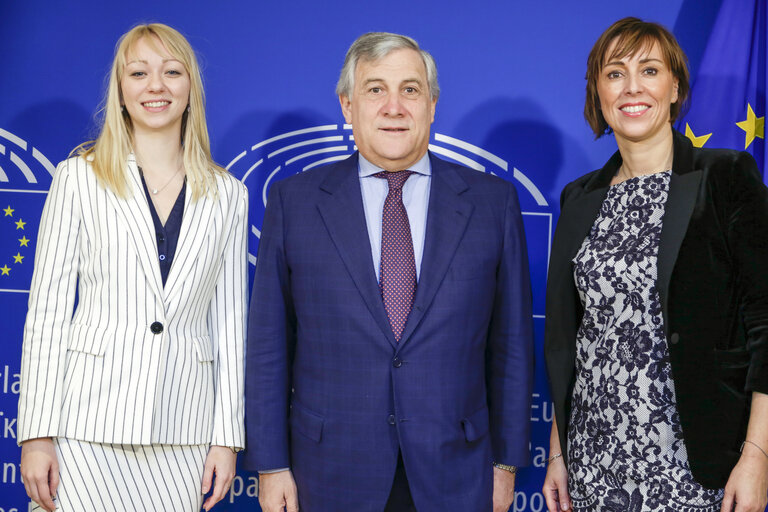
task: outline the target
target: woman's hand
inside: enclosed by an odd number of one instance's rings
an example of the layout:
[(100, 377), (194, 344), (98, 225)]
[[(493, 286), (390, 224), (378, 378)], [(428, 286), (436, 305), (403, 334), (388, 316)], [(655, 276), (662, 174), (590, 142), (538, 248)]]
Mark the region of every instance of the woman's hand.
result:
[(555, 512), (571, 510), (571, 504), (570, 497), (568, 493), (568, 474), (562, 454), (556, 419), (553, 414), (552, 425), (550, 435), (550, 458), (548, 462), (547, 472), (542, 490), (549, 512)]
[(745, 442), (742, 454), (737, 464), (732, 471), (725, 487), (725, 495), (720, 512), (763, 512), (768, 504), (768, 458), (757, 447)]
[(768, 395), (760, 392), (753, 391), (752, 396), (750, 417), (746, 437), (746, 441), (742, 447), (742, 454), (737, 464), (732, 471), (727, 482), (721, 512), (764, 512), (768, 498), (768, 457), (765, 452), (768, 448)]
[(59, 484), (59, 466), (52, 438), (37, 438), (22, 442), (21, 461), (21, 473), (24, 485), (28, 496), (45, 510), (51, 512), (57, 508), (53, 500)]
[(209, 449), (205, 464), (202, 485), (202, 493), (205, 494), (209, 492), (212, 484), (214, 485), (213, 493), (207, 498), (203, 504), (203, 508), (208, 511), (225, 496), (230, 486), (235, 474), (236, 459), (237, 455), (231, 448), (227, 447), (212, 445)]
[(571, 506), (570, 497), (568, 493), (568, 473), (562, 456), (551, 461), (548, 465), (545, 479), (542, 490), (544, 495), (549, 512), (557, 512), (570, 510)]

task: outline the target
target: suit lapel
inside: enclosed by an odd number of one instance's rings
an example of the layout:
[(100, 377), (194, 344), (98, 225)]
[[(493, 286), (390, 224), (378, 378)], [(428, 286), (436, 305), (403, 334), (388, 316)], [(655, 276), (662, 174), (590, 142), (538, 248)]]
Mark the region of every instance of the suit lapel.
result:
[(574, 193), (563, 206), (558, 223), (555, 241), (562, 239), (562, 245), (552, 248), (552, 254), (563, 254), (567, 259), (567, 265), (551, 265), (551, 268), (567, 268), (571, 270), (570, 262), (575, 256), (593, 226), (609, 188), (610, 182), (621, 164), (621, 158), (618, 150), (605, 165), (602, 169), (598, 170), (579, 192)]
[(666, 329), (668, 314), (668, 298), (669, 284), (681, 244), (687, 230), (696, 202), (703, 172), (702, 170), (693, 168), (693, 148), (689, 140), (677, 131), (673, 131), (674, 141), (673, 171), (671, 175), (668, 197), (665, 208), (657, 258), (657, 289), (659, 293), (663, 316)]
[[(588, 235), (599, 213), (600, 208), (607, 194), (608, 188), (604, 187), (587, 192), (569, 202), (561, 211), (560, 222), (557, 230), (564, 238), (561, 254), (565, 255), (569, 263), (575, 257), (584, 240)], [(553, 254), (559, 248), (553, 247)]]
[(152, 291), (159, 297), (163, 297), (160, 271), (157, 259), (157, 249), (154, 226), (145, 194), (144, 194), (138, 169), (134, 155), (130, 155), (127, 162), (127, 178), (130, 195), (126, 198), (120, 198), (111, 192), (107, 194), (113, 205), (118, 216), (122, 221), (129, 234), (129, 238), (133, 244), (140, 263)]
[(196, 255), (200, 252), (197, 248), (202, 243), (205, 236), (210, 233), (215, 234), (210, 224), (211, 210), (209, 198), (204, 196), (195, 201), (191, 201), (191, 187), (185, 187), (184, 210), (177, 245), (174, 255), (174, 259), (168, 274), (164, 291), (166, 302), (170, 301), (180, 284), (184, 282), (184, 278), (188, 275), (196, 262)]
[(318, 202), (318, 209), (333, 242), (365, 303), (378, 325), (393, 347), (397, 346), (383, 303), (379, 286), (376, 280), (367, 228), (362, 200), (362, 194), (358, 174), (358, 158), (354, 156), (335, 167), (321, 184), (319, 188), (326, 193)]
[(407, 342), (421, 321), (443, 280), (452, 260), (457, 247), (464, 234), (473, 210), (473, 205), (461, 196), (469, 187), (462, 177), (450, 167), (438, 159), (431, 156), (432, 174), (426, 230), (420, 276), (412, 309), (399, 344), (400, 348)]

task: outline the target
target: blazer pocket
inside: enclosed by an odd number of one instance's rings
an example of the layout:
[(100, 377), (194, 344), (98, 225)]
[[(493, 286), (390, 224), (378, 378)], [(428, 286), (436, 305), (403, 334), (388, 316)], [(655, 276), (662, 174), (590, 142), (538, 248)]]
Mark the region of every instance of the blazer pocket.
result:
[(744, 390), (747, 380), (751, 359), (751, 354), (745, 349), (740, 347), (735, 349), (725, 350), (714, 350), (714, 355), (717, 371), (715, 377), (720, 388), (724, 392), (728, 398), (719, 401), (726, 408), (733, 408), (725, 417), (732, 415), (738, 416), (740, 411), (744, 409), (746, 398)]
[(489, 412), (486, 406), (460, 421), (464, 431), (466, 442), (473, 442), (478, 440), (487, 434), (489, 430)]
[(101, 327), (96, 327), (85, 324), (71, 324), (67, 346), (67, 350), (81, 352), (100, 357), (104, 355), (108, 344), (114, 337), (114, 330)]
[(324, 418), (299, 406), (294, 402), (291, 407), (290, 418), (290, 422), (291, 430), (298, 432), (317, 443), (321, 442), (324, 423)]
[(200, 336), (198, 337), (192, 338), (192, 342), (195, 348), (200, 362), (208, 362), (213, 361), (214, 357), (212, 348), (210, 338), (209, 336)]
[(735, 349), (723, 350), (714, 349), (714, 354), (715, 360), (718, 366), (723, 369), (739, 369), (746, 368), (750, 365), (751, 359), (751, 353), (745, 349), (740, 347)]

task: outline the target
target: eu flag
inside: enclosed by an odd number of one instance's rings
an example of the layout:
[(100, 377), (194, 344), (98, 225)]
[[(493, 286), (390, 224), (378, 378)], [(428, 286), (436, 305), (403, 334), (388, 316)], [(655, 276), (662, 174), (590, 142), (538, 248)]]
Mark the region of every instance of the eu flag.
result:
[(0, 127), (0, 312), (10, 318), (11, 311), (18, 303), (22, 319), (26, 312), (27, 293), (29, 289), (33, 270), (34, 251), (36, 247), (38, 228), (41, 214), (54, 169), (49, 159), (32, 142), (21, 135), (12, 133)]
[(765, 0), (723, 0), (697, 74), (692, 83), (690, 111), (677, 127), (698, 147), (722, 147), (749, 151), (754, 156), (767, 182), (768, 176), (765, 171), (766, 153), (765, 137), (766, 87), (766, 22), (768, 18)]

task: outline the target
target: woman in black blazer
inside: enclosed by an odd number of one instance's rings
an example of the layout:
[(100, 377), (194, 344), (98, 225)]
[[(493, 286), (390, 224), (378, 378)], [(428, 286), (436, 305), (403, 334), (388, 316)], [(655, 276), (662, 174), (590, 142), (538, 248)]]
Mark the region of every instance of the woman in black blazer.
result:
[(548, 282), (545, 353), (555, 411), (547, 475), (543, 489), (549, 510), (641, 511), (764, 511), (768, 488), (768, 193), (752, 156), (742, 151), (694, 148), (688, 139), (671, 128), (689, 91), (686, 57), (674, 37), (662, 26), (627, 17), (611, 25), (593, 47), (588, 60), (586, 117), (598, 137), (613, 131), (619, 149), (604, 167), (567, 184), (561, 196), (561, 213), (553, 243)]

